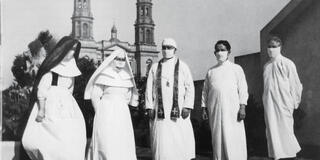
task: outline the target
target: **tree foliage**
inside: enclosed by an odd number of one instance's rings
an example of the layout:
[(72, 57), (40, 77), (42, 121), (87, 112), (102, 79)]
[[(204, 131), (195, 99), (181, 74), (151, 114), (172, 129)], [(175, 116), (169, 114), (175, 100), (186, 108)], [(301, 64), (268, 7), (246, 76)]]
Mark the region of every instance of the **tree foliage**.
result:
[(12, 72), (16, 82), (19, 84), (16, 84), (22, 87), (28, 86), (32, 86), (35, 76), (36, 72), (34, 68), (35, 67), (31, 65), (31, 59), (27, 56), (24, 54), (20, 54), (22, 55), (17, 55), (14, 61), (13, 60), (13, 65), (11, 69)]
[(74, 90), (73, 94), (84, 116), (86, 124), (87, 137), (91, 137), (92, 133), (93, 123), (94, 114), (94, 110), (90, 100), (84, 100), (84, 93), (86, 85), (89, 80), (91, 76), (94, 72), (96, 68), (93, 60), (88, 58), (80, 58), (77, 64), (82, 74), (80, 76), (76, 77), (75, 82)]
[(29, 91), (26, 87), (22, 88), (19, 84), (15, 83), (7, 89), (3, 91), (3, 128), (2, 132), (3, 136), (3, 140), (16, 140), (14, 141), (20, 140), (23, 132), (25, 122), (27, 121), (28, 114), (30, 110), (29, 105)]
[(42, 31), (35, 40), (29, 43), (28, 46), (29, 50), (22, 53), (16, 56), (13, 62), (11, 69), (14, 77), (14, 81), (10, 87), (3, 91), (3, 128), (2, 132), (3, 136), (3, 140), (20, 140), (28, 118), (30, 113), (31, 109), (29, 105), (29, 100), (30, 92), (32, 88), (35, 77), (39, 67), (46, 54), (43, 55), (43, 52), (47, 53), (51, 49), (53, 48), (56, 43), (55, 39), (53, 38), (49, 31)]

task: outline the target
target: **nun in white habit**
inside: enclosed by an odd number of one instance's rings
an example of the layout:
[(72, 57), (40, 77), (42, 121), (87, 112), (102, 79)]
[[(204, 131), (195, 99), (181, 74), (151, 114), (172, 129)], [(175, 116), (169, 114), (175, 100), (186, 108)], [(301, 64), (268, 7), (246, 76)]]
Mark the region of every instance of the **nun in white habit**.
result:
[(35, 80), (30, 100), (30, 107), (33, 107), (22, 138), (22, 144), (28, 155), (33, 160), (83, 160), (85, 157), (86, 135), (85, 121), (78, 105), (72, 94), (74, 86), (74, 81), (75, 77), (80, 75), (81, 73), (76, 64), (79, 54), (81, 46), (80, 42), (68, 36), (66, 36), (60, 40), (51, 53), (44, 60), (40, 67)]
[(135, 144), (133, 128), (131, 120), (131, 116), (129, 111), (128, 104), (132, 106), (138, 106), (138, 95), (132, 71), (126, 52), (122, 49), (118, 49), (111, 53), (111, 55), (105, 59), (101, 65), (99, 66), (90, 79), (86, 87), (84, 99), (91, 99), (95, 112), (92, 140), (89, 150), (88, 159), (93, 160), (136, 160)]

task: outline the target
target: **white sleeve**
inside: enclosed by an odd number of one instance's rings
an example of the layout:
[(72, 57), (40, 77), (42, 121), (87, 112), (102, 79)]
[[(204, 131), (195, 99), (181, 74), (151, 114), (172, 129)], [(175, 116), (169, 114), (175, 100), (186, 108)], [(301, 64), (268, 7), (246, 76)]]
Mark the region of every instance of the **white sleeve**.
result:
[(239, 100), (240, 104), (247, 105), (248, 95), (248, 88), (245, 75), (243, 69), (239, 66), (238, 65), (237, 76), (237, 84), (238, 88)]
[(104, 86), (102, 85), (94, 84), (91, 94), (91, 100), (92, 104), (95, 109), (96, 110), (99, 106), (101, 102), (101, 98), (103, 94), (103, 92)]
[(184, 98), (184, 105), (181, 107), (183, 107), (191, 109), (195, 108), (194, 107), (194, 101), (195, 93), (194, 84), (193, 80), (192, 75), (188, 67), (188, 66), (185, 65), (182, 69), (183, 69), (184, 77), (183, 76), (184, 80), (185, 93)]
[(137, 89), (134, 87), (130, 88), (130, 89), (128, 93), (128, 99), (129, 105), (136, 107), (138, 106), (139, 102), (138, 103), (139, 97), (139, 95)]
[(295, 64), (292, 61), (292, 65), (289, 66), (289, 73), (290, 89), (290, 93), (292, 96), (294, 103), (294, 108), (297, 109), (301, 101), (301, 96), (303, 88), (303, 87), (300, 81), (296, 68)]
[(146, 109), (154, 109), (155, 107), (153, 96), (153, 92), (154, 86), (153, 88), (154, 78), (154, 73), (155, 75), (154, 71), (155, 69), (153, 68), (156, 68), (156, 64), (154, 64), (151, 68), (148, 75), (146, 87), (145, 96), (145, 103)]
[(203, 86), (202, 92), (201, 107), (207, 107), (206, 104), (207, 106), (207, 101), (209, 89), (209, 83), (208, 85), (209, 81), (209, 71), (206, 75)]
[(39, 83), (38, 88), (37, 98), (40, 99), (46, 99), (48, 91), (51, 86), (52, 78), (52, 74), (51, 72), (47, 72), (49, 73), (44, 74), (41, 79)]

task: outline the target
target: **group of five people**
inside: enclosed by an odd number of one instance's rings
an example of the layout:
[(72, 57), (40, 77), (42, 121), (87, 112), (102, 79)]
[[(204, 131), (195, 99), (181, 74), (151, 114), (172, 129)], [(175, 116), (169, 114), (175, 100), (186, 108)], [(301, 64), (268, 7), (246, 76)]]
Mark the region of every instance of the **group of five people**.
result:
[[(88, 82), (84, 94), (84, 99), (91, 99), (95, 112), (92, 137), (89, 147), (86, 152), (86, 135), (84, 119), (78, 105), (72, 95), (75, 77), (81, 74), (76, 64), (79, 56), (81, 45), (79, 41), (67, 36), (61, 39), (53, 50), (42, 63), (37, 74), (31, 96), (30, 103), (33, 108), (28, 121), (22, 140), (23, 145), (29, 157), (34, 160), (137, 160), (133, 128), (128, 105), (138, 106), (138, 93), (126, 51), (119, 49), (111, 53), (95, 71)], [(188, 160), (196, 158), (195, 153), (195, 143), (192, 125), (190, 119), (190, 113), (194, 106), (195, 91), (192, 77), (189, 67), (177, 55), (178, 46), (173, 38), (165, 38), (162, 43), (162, 51), (163, 57), (158, 63), (154, 63), (150, 68), (147, 80), (145, 96), (145, 106), (146, 112), (150, 119), (150, 126), (152, 158), (156, 160)], [(228, 41), (220, 40), (215, 45), (215, 53), (218, 63), (209, 69), (206, 75), (202, 92), (202, 98), (201, 107), (203, 111), (202, 117), (209, 120), (212, 135), (213, 159), (218, 160), (247, 160), (246, 138), (244, 125), (243, 121), (246, 115), (245, 109), (248, 97), (248, 89), (244, 72), (240, 66), (228, 60), (231, 51), (231, 47)], [(270, 58), (264, 68), (264, 86), (263, 101), (265, 112), (266, 132), (268, 143), (269, 157), (277, 159), (295, 157), (300, 148), (293, 131), (293, 111), (300, 104), (302, 88), (294, 63), (290, 60), (281, 55), (281, 40), (276, 37), (272, 37), (269, 42), (268, 51)]]

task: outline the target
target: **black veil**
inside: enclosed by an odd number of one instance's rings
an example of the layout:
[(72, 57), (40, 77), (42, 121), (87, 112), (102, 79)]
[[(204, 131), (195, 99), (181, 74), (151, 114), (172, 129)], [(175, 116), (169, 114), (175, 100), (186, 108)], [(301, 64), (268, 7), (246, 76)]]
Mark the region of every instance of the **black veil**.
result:
[(49, 72), (49, 71), (60, 63), (71, 49), (72, 49), (75, 44), (77, 44), (76, 47), (74, 55), (76, 62), (78, 61), (81, 45), (81, 43), (77, 40), (69, 36), (65, 36), (60, 40), (50, 53), (49, 53), (40, 66), (35, 79), (30, 98), (29, 107), (32, 107), (37, 100), (37, 96), (38, 86), (43, 75), (44, 75)]

